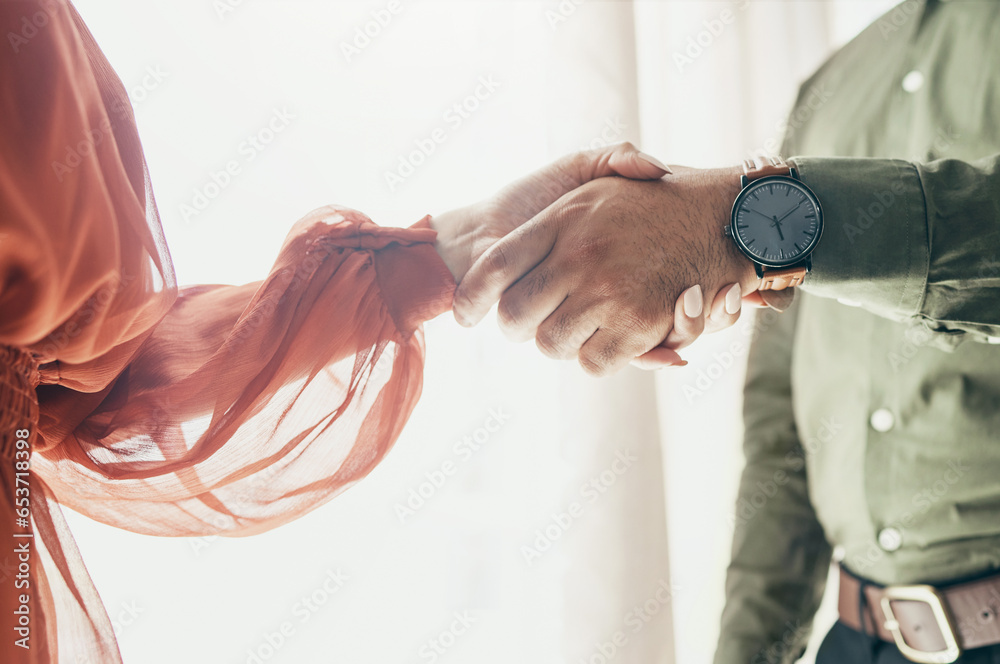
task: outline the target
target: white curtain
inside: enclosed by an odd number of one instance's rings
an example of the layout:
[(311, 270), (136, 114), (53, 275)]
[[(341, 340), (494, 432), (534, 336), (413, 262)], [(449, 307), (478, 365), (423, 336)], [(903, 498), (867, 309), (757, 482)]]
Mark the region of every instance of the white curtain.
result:
[[(471, 333), (444, 316), (427, 326), (428, 360), (423, 400), (392, 454), (369, 478), (324, 508), (280, 530), (247, 539), (164, 540), (123, 533), (70, 514), (77, 540), (118, 632), (125, 662), (179, 662), (195, 644), (216, 662), (355, 662), (708, 663), (716, 639), (740, 454), (739, 390), (746, 347), (720, 372), (739, 329), (704, 340), (688, 352), (690, 366), (653, 375), (630, 369), (605, 381), (587, 378), (574, 364), (546, 361), (531, 344), (509, 345), (490, 318)], [(78, 7), (130, 90), (180, 283), (243, 283), (263, 276), (290, 224), (308, 210), (333, 201), (363, 210), (381, 224), (400, 224), (490, 195), (504, 183), (568, 151), (629, 139), (668, 162), (704, 166), (734, 163), (775, 136), (799, 81), (836, 45), (857, 30), (885, 2), (673, 2), (384, 0), (350, 2), (239, 0), (77, 0)], [(128, 573), (130, 560), (169, 559), (173, 566), (155, 579)], [(240, 169), (223, 187), (207, 187), (231, 161)], [(690, 389), (711, 368), (711, 387), (692, 397)], [(188, 637), (165, 643), (168, 630)]]

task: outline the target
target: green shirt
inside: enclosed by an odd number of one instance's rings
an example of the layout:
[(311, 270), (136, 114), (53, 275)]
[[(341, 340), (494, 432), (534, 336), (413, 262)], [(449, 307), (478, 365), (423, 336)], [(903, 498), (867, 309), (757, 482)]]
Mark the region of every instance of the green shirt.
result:
[(944, 581), (1000, 568), (1000, 121), (1000, 1), (907, 1), (888, 13), (835, 55), (803, 86), (789, 121), (784, 152), (791, 160), (824, 207), (825, 229), (795, 303), (786, 313), (759, 316), (750, 353), (744, 405), (746, 466), (741, 481), (732, 556), (716, 664), (794, 662), (805, 647), (810, 623), (822, 595), (834, 545), (844, 552), (843, 565), (880, 584)]

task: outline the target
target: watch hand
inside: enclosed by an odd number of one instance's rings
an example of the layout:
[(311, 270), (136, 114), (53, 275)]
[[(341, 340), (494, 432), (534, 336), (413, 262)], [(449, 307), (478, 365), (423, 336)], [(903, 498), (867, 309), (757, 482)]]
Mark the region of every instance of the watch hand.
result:
[(804, 201), (799, 201), (799, 203), (794, 206), (794, 207), (776, 221), (780, 221), (779, 222), (783, 220), (791, 214), (801, 206)]
[(768, 220), (768, 221), (772, 221), (774, 219), (752, 208), (747, 208), (749, 211), (759, 215), (760, 216)]
[(772, 226), (776, 228), (778, 232), (780, 240), (784, 241), (783, 234), (781, 230), (781, 222), (777, 217), (773, 217), (773, 221)]

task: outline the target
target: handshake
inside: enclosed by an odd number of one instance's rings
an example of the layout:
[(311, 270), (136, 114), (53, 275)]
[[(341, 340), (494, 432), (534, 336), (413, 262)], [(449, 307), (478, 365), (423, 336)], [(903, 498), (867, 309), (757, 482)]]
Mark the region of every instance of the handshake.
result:
[(488, 200), (434, 217), (432, 224), (438, 232), (436, 248), (458, 282), (452, 310), (462, 326), (475, 326), (498, 300), (498, 323), (509, 340), (524, 341), (534, 338), (543, 355), (556, 359), (577, 359), (586, 372), (599, 376), (616, 372), (629, 363), (648, 369), (685, 364), (677, 352), (704, 334), (729, 327), (738, 320), (743, 302), (762, 306), (754, 265), (723, 232), (740, 187), (740, 167), (706, 170), (665, 166), (626, 142), (604, 149), (575, 153), (513, 183)]

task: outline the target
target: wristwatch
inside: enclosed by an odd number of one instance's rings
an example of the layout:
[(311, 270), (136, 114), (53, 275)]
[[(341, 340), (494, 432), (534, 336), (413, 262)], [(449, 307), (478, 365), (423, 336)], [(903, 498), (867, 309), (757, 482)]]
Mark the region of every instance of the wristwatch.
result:
[(815, 194), (799, 179), (796, 170), (779, 157), (747, 159), (743, 165), (744, 173), (741, 177), (742, 189), (733, 204), (730, 223), (725, 229), (726, 234), (732, 238), (741, 252), (753, 262), (760, 281), (759, 290), (779, 290), (799, 285), (811, 268), (811, 255), (822, 235), (823, 217), (821, 205)]

